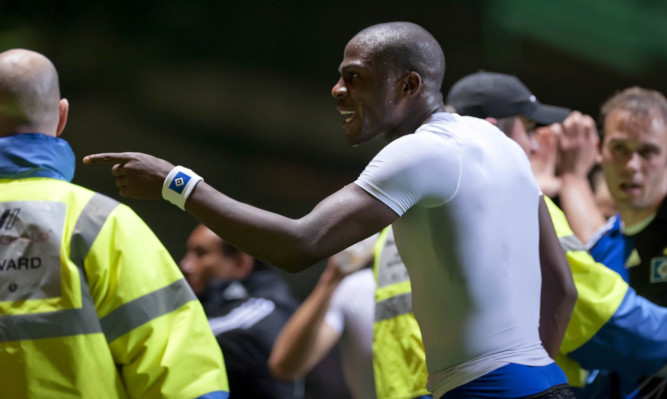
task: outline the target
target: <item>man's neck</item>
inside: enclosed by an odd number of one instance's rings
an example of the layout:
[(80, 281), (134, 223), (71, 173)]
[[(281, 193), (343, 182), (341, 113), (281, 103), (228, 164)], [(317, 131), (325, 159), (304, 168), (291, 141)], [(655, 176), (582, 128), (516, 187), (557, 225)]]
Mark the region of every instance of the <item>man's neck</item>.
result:
[(635, 233), (643, 229), (648, 222), (650, 222), (649, 219), (652, 220), (656, 213), (658, 209), (649, 208), (639, 210), (620, 210), (619, 213), (623, 222), (624, 228), (626, 230), (634, 231)]
[(443, 104), (435, 104), (428, 108), (425, 108), (420, 112), (415, 111), (411, 113), (413, 117), (405, 119), (403, 123), (398, 128), (391, 132), (388, 132), (383, 136), (388, 143), (407, 134), (413, 133), (422, 125), (434, 114), (438, 112), (445, 112), (445, 108)]

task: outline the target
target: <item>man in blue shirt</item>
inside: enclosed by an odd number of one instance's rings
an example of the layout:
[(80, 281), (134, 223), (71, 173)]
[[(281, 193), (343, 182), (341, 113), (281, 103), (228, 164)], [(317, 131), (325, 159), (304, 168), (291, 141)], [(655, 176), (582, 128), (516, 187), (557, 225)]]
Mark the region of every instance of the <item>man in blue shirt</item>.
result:
[[(667, 306), (667, 224), (667, 117), (667, 99), (656, 91), (632, 87), (613, 96), (602, 106), (600, 120), (603, 124), (602, 166), (609, 190), (615, 202), (618, 212), (589, 242), (590, 251), (594, 258), (620, 273), (638, 294), (661, 306)], [(639, 389), (634, 377), (622, 377), (619, 383), (621, 390), (630, 397), (639, 392), (644, 397), (661, 397), (661, 393), (667, 392), (667, 380), (660, 378), (639, 378)]]

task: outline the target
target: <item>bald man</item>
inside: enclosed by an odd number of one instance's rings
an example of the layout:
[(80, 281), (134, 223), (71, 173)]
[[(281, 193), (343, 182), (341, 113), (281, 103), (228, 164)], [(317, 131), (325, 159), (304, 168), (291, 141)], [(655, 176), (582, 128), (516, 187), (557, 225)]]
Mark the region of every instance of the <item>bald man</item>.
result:
[(0, 356), (2, 397), (14, 398), (76, 397), (81, 398), (174, 398), (191, 397), (225, 399), (229, 397), (223, 358), (200, 305), (171, 257), (149, 228), (127, 207), (114, 200), (71, 183), (75, 166), (74, 154), (67, 143), (59, 138), (67, 121), (68, 101), (60, 98), (57, 70), (45, 56), (29, 50), (14, 49), (0, 53)]
[[(392, 224), (397, 247), (412, 281), (412, 305), (423, 336), (429, 375), (428, 388), (436, 398), (496, 397), (564, 398), (571, 394), (564, 375), (548, 354), (556, 355), (576, 298), (572, 277), (528, 161), (519, 146), (486, 121), (445, 112), (441, 91), (445, 67), (443, 51), (433, 36), (423, 28), (410, 22), (392, 22), (367, 27), (352, 38), (345, 47), (339, 80), (331, 90), (339, 112), (346, 118), (343, 127), (347, 141), (354, 146), (384, 135), (389, 142), (355, 181), (320, 202), (308, 215), (295, 220), (248, 206), (218, 192), (190, 170), (148, 155), (135, 153), (91, 155), (83, 161), (90, 163), (110, 163), (122, 195), (148, 199), (165, 197), (201, 221), (227, 241), (258, 258), (290, 271), (298, 271), (338, 252)], [(541, 279), (548, 281), (541, 293)]]

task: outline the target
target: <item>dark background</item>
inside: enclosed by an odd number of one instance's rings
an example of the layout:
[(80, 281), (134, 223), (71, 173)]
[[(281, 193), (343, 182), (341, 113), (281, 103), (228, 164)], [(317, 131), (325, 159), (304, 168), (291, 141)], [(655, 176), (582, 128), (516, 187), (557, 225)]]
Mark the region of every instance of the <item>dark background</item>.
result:
[[(113, 151), (144, 151), (198, 171), (211, 185), (244, 202), (296, 218), (308, 212), (322, 198), (354, 180), (383, 143), (377, 142), (351, 149), (346, 145), (330, 89), (338, 78), (337, 70), (346, 42), (359, 30), (376, 23), (399, 20), (416, 22), (431, 32), (442, 44), (447, 62), (444, 92), (459, 78), (480, 69), (517, 75), (543, 103), (564, 106), (597, 116), (599, 105), (616, 91), (635, 84), (667, 92), (667, 2), (660, 0), (468, 0), (338, 1), (273, 1), (175, 0), (58, 1), (0, 0), (0, 51), (17, 47), (30, 48), (49, 56), (60, 72), (62, 95), (70, 100), (70, 118), (63, 137), (70, 142), (78, 158), (75, 182), (127, 202), (151, 227), (177, 261), (184, 255), (185, 241), (197, 221), (164, 201), (148, 202), (122, 199), (106, 166), (83, 166), (80, 158), (89, 153)], [(310, 380), (323, 382), (307, 385), (309, 398), (342, 398), (345, 393), (334, 355), (310, 376)], [(323, 268), (322, 264), (293, 275), (284, 274), (299, 300), (308, 294)], [(313, 391), (318, 385), (327, 391)]]
[[(372, 24), (396, 20), (413, 21), (425, 27), (442, 43), (447, 61), (444, 93), (459, 78), (480, 69), (517, 74), (542, 102), (577, 109), (596, 116), (600, 103), (616, 91), (634, 84), (666, 91), (667, 83), (663, 76), (667, 60), (667, 7), (665, 1), (631, 0), (489, 0), (341, 2), (167, 0), (163, 1), (118, 0), (111, 2), (1, 0), (0, 5), (0, 50), (18, 47), (34, 49), (48, 55), (59, 69), (63, 96), (71, 101), (70, 120), (62, 138), (69, 140), (78, 157), (76, 182), (124, 201), (146, 220), (177, 260), (184, 254), (184, 242), (197, 221), (166, 202), (148, 202), (120, 199), (106, 166), (84, 166), (79, 160), (88, 153), (112, 151), (143, 151), (192, 168), (217, 188), (239, 200), (296, 218), (305, 214), (325, 196), (354, 180), (382, 143), (378, 142), (352, 149), (345, 143), (330, 89), (338, 78), (337, 69), (346, 42), (359, 30)], [(300, 300), (307, 295), (323, 266), (286, 276)]]

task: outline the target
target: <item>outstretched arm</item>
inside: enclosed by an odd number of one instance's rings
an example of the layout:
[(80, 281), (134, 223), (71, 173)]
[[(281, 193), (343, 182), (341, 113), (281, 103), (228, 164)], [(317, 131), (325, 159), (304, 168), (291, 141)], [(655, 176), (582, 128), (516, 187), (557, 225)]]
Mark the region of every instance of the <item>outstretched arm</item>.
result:
[(540, 337), (545, 348), (553, 359), (557, 355), (577, 298), (577, 293), (570, 268), (557, 236), (546, 203), (541, 196), (539, 207), (539, 214), (540, 236), (539, 242), (540, 252), (540, 260), (542, 276), (542, 289), (540, 313)]
[[(299, 219), (292, 219), (244, 204), (223, 194), (204, 182), (199, 182), (185, 204), (187, 211), (226, 241), (247, 253), (290, 272), (299, 271), (348, 247), (353, 244), (366, 238), (392, 223), (398, 216), (388, 207), (354, 184), (350, 184), (323, 200), (307, 215)], [(173, 164), (146, 154), (136, 153), (107, 153), (87, 156), (83, 162), (89, 164), (113, 164), (112, 171), (121, 195), (141, 199), (161, 199), (162, 185)]]

